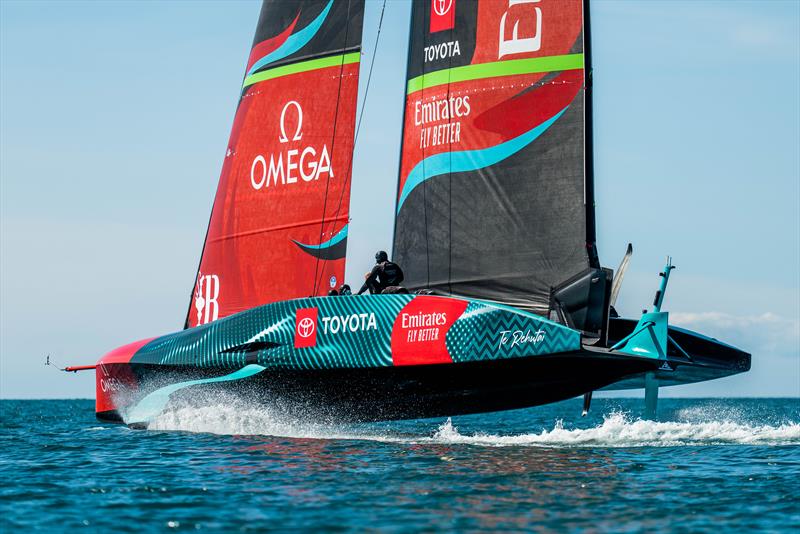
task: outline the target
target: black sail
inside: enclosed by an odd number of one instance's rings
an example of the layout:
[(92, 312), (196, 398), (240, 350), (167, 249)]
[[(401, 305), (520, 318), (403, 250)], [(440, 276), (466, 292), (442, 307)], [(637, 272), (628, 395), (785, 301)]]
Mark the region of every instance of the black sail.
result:
[(454, 294), (500, 302), (545, 315), (550, 311), (554, 288), (591, 267), (596, 267), (592, 186), (586, 163), (587, 99), (585, 83), (584, 6), (581, 0), (531, 0), (523, 3), (504, 0), (416, 0), (413, 6), (408, 78), (394, 244), (394, 260), (402, 265), (410, 289), (431, 288), (435, 293)]

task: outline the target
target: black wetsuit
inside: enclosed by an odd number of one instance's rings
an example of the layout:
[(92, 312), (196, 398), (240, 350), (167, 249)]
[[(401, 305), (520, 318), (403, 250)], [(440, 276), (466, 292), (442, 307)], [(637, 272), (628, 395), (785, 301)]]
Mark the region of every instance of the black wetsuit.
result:
[(402, 270), (397, 264), (389, 261), (385, 261), (375, 265), (369, 274), (365, 282), (358, 293), (359, 295), (369, 290), (371, 294), (378, 294), (388, 287), (393, 286), (397, 286), (401, 284), (404, 278)]

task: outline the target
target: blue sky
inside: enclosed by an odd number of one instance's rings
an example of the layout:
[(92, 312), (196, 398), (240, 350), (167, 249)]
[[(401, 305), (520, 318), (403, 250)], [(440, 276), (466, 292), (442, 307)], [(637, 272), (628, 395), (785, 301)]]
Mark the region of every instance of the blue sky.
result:
[[(3, 2), (0, 8), (0, 397), (92, 397), (94, 389), (92, 374), (64, 375), (42, 365), (48, 352), (58, 364), (92, 363), (103, 353), (126, 342), (178, 330), (184, 319), (259, 6), (258, 2)], [(596, 180), (599, 251), (604, 264), (615, 268), (629, 240), (636, 248), (619, 303), (625, 315), (634, 315), (650, 303), (666, 253), (677, 263), (665, 303), (674, 322), (715, 336), (753, 352), (751, 373), (704, 384), (669, 388), (662, 394), (678, 396), (800, 395), (800, 1), (630, 1), (596, 0), (592, 5), (594, 47)], [(355, 155), (353, 187), (376, 174), (396, 178), (409, 5), (399, 0), (388, 0), (373, 79)], [(367, 235), (355, 236), (349, 244), (366, 260), (354, 270), (364, 272), (376, 248), (388, 247), (392, 219), (388, 216)], [(354, 194), (353, 221), (392, 213), (394, 185), (364, 201)], [(381, 3), (367, 1), (363, 67), (371, 57)]]

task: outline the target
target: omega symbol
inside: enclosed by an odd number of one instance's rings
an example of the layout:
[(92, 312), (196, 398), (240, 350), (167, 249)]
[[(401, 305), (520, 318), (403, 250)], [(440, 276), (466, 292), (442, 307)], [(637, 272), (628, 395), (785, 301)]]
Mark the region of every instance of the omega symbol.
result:
[(289, 101), (284, 107), (281, 113), (280, 120), (280, 128), (281, 134), (279, 137), (279, 141), (284, 144), (290, 140), (286, 134), (285, 121), (287, 110), (291, 106), (297, 109), (297, 127), (293, 137), (292, 136), (292, 141), (299, 141), (302, 137), (303, 112), (299, 103), (295, 101)]

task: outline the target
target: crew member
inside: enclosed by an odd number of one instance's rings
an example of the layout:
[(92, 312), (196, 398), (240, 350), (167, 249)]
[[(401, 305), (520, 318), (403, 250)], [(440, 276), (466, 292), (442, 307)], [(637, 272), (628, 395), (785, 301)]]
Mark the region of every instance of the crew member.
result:
[(388, 287), (398, 286), (402, 283), (404, 276), (401, 268), (396, 264), (388, 260), (388, 254), (384, 251), (378, 251), (375, 256), (376, 264), (369, 273), (365, 274), (365, 282), (358, 292), (359, 295), (369, 290), (371, 294), (378, 294)]

